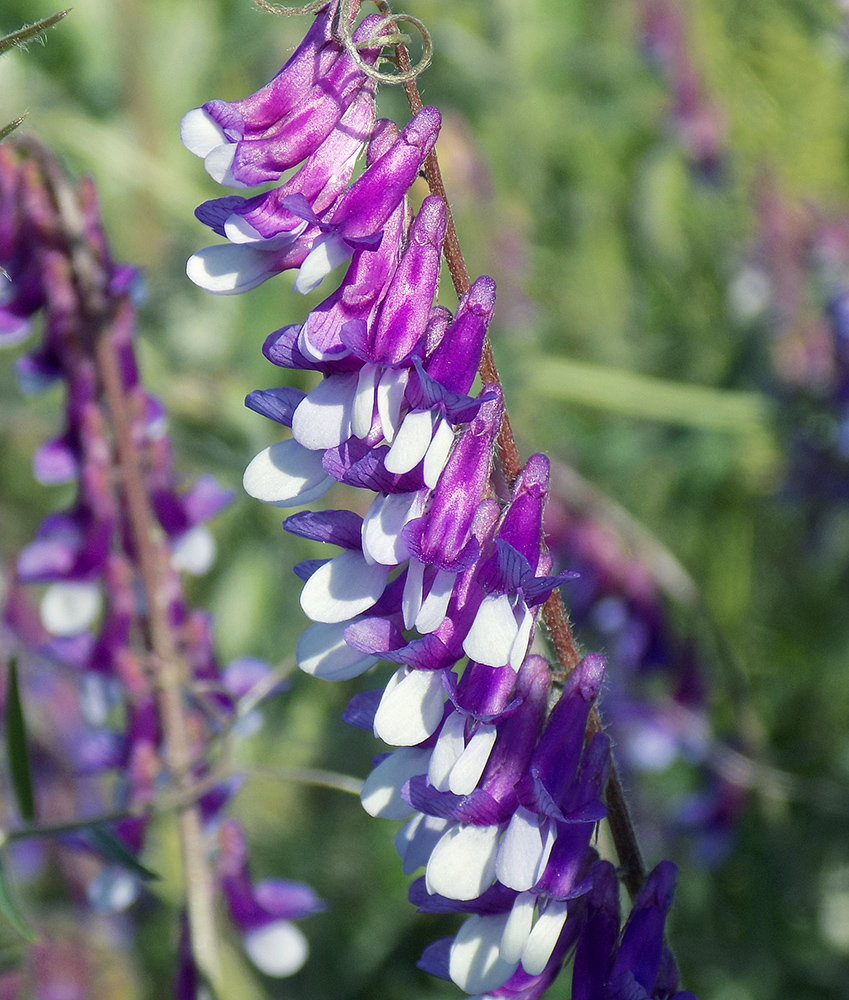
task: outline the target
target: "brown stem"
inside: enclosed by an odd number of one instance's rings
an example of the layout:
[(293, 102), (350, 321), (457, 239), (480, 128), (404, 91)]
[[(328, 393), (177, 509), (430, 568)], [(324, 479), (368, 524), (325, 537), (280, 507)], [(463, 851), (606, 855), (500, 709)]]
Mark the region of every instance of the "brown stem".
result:
[[(606, 792), (609, 825), (622, 870), (622, 880), (631, 898), (635, 898), (645, 881), (646, 873), (634, 826), (614, 762), (612, 762)], [(424, 162), (424, 173), (431, 193), (442, 198), (447, 210), (447, 227), (443, 250), (456, 293), (461, 298), (469, 289), (471, 282), (464, 260), (439, 165), (435, 148)], [(543, 608), (543, 619), (560, 666), (554, 677), (562, 681), (574, 670), (581, 658), (559, 590), (553, 590)], [(497, 440), (497, 448), (502, 470), (510, 486), (523, 468), (506, 408)], [(500, 381), (489, 340), (484, 345), (479, 374), (484, 384)], [(411, 79), (402, 83), (412, 112), (416, 114), (423, 106), (415, 80)], [(400, 45), (395, 48), (397, 67), (403, 75), (411, 69), (411, 62), (405, 47)], [(598, 710), (593, 707), (588, 726), (588, 733), (602, 731), (602, 725)]]
[[(86, 224), (75, 193), (55, 162), (35, 143), (28, 144), (49, 182), (59, 212), (80, 297), (83, 320), (82, 335), (91, 346), (111, 419), (126, 515), (129, 523), (147, 607), (148, 640), (155, 672), (156, 693), (165, 743), (165, 761), (181, 792), (188, 792), (191, 784), (191, 748), (182, 695), (187, 668), (180, 655), (169, 613), (170, 574), (169, 557), (162, 533), (153, 516), (143, 470), (133, 434), (133, 426), (114, 340), (111, 333), (116, 308), (107, 291), (107, 279), (102, 263), (86, 239)], [(214, 986), (220, 981), (213, 886), (206, 858), (199, 807), (189, 798), (178, 810), (178, 824), (186, 885), (185, 889), (194, 959), (202, 976)]]

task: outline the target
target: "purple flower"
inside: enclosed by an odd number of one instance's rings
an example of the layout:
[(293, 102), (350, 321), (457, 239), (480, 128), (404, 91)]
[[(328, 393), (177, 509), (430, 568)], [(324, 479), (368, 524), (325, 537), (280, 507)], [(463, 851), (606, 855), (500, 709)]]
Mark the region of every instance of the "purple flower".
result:
[(269, 976), (286, 977), (298, 971), (307, 959), (309, 949), (306, 939), (293, 922), (314, 913), (322, 912), (326, 907), (309, 886), (276, 878), (255, 884), (251, 881), (247, 860), (247, 850), (244, 835), (239, 825), (230, 819), (221, 825), (218, 836), (219, 850), (216, 867), (231, 918), (242, 933), (245, 950), (256, 967)]
[[(355, 695), (343, 717), (395, 749), (378, 757), (362, 791), (362, 804), (371, 815), (407, 821), (395, 842), (407, 873), (425, 869), (410, 897), (424, 911), (465, 913), (468, 917), (456, 937), (427, 949), (423, 966), (449, 977), (469, 993), (535, 998), (549, 985), (581, 930), (595, 852), (589, 842), (606, 811), (602, 800), (610, 763), (610, 743), (602, 732), (587, 740), (588, 718), (602, 685), (604, 660), (585, 656), (555, 698), (547, 660), (530, 652), (539, 607), (573, 572), (553, 574), (542, 527), (549, 486), (549, 461), (532, 455), (507, 499), (493, 480), (493, 454), (504, 411), (501, 387), (492, 383), (471, 395), (495, 301), (495, 283), (485, 275), (473, 283), (452, 316), (436, 299), (447, 212), (440, 198), (427, 196), (413, 219), (405, 196), (435, 142), (441, 120), (435, 108), (423, 108), (399, 134), (391, 124), (375, 122), (365, 171), (343, 191), (333, 184), (349, 170), (348, 147), (330, 129), (323, 142), (340, 144), (338, 153), (317, 145), (300, 171), (280, 189), (244, 202), (228, 197), (203, 207), (201, 217), (232, 244), (199, 252), (188, 265), (193, 280), (215, 292), (239, 292), (286, 268), (299, 268), (294, 290), (311, 291), (334, 267), (351, 260), (340, 286), (299, 325), (284, 326), (265, 340), (264, 354), (280, 368), (316, 372), (322, 380), (305, 394), (290, 388), (258, 390), (248, 396), (248, 406), (291, 430), (291, 436), (258, 454), (245, 471), (244, 486), (251, 496), (284, 507), (311, 503), (338, 481), (371, 494), (365, 514), (342, 509), (299, 512), (283, 522), (289, 533), (338, 547), (338, 554), (298, 564), (302, 608), (312, 622), (298, 641), (297, 659), (305, 673), (340, 681), (368, 671), (380, 657), (399, 665), (384, 688)], [(264, 112), (256, 162), (271, 164), (284, 137), (298, 150), (313, 126), (315, 78), (300, 86), (300, 103), (287, 77), (302, 73), (299, 52), (258, 100)], [(315, 27), (308, 38), (321, 78), (335, 95), (349, 55), (329, 53), (335, 43)], [(248, 126), (239, 125), (227, 139), (226, 165), (242, 169)], [(259, 913), (244, 872), (239, 881), (243, 913)], [(213, 135), (220, 148), (226, 110), (206, 107), (205, 115), (218, 114)], [(310, 124), (294, 141), (300, 115)]]
[(588, 897), (585, 922), (578, 939), (573, 973), (572, 996), (575, 1000), (696, 1000), (690, 992), (677, 992), (678, 976), (674, 961), (664, 941), (665, 920), (671, 906), (677, 877), (677, 867), (669, 861), (663, 861), (652, 871), (638, 897), (620, 934), (618, 884), (612, 864), (602, 861), (595, 865), (592, 872), (593, 887)]

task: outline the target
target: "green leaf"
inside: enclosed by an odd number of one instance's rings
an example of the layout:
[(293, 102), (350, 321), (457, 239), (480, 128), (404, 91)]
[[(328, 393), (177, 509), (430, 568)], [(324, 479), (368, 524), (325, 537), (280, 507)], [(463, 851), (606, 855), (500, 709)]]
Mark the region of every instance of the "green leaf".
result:
[(4, 139), (20, 126), (24, 121), (27, 115), (24, 115), (6, 125), (0, 129), (0, 142)]
[(18, 681), (17, 661), (13, 658), (9, 665), (7, 683), (5, 720), (6, 738), (6, 748), (15, 796), (20, 815), (27, 822), (31, 822), (35, 814), (35, 805), (27, 746), (26, 729)]
[(92, 847), (105, 857), (114, 862), (143, 881), (157, 880), (159, 876), (141, 864), (118, 837), (106, 828), (102, 826), (92, 826), (84, 830), (83, 836), (88, 840)]
[(66, 16), (70, 12), (69, 8), (39, 21), (10, 33), (0, 38), (0, 54), (13, 46), (25, 44), (40, 35)]
[(0, 857), (0, 910), (19, 935), (30, 943), (36, 943), (38, 939), (33, 930), (19, 912), (10, 894), (10, 888), (2, 857)]

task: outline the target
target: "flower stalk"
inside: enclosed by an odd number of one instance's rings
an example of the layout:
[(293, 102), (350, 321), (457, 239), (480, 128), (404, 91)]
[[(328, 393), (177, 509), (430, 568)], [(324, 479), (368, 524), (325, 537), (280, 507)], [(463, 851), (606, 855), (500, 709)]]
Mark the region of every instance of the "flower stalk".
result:
[[(633, 821), (615, 762), (612, 761), (605, 795), (608, 808), (608, 822), (622, 870), (622, 880), (631, 898), (635, 899), (645, 883), (647, 873)], [(423, 171), (431, 193), (441, 198), (445, 205), (447, 222), (443, 251), (457, 296), (461, 299), (468, 291), (471, 284), (442, 176), (437, 153), (435, 147), (425, 160)], [(565, 681), (580, 661), (580, 654), (573, 634), (560, 590), (554, 589), (543, 606), (542, 616), (559, 665), (552, 676), (559, 681)], [(505, 405), (496, 445), (499, 458), (508, 486), (512, 486), (523, 467)], [(401, 75), (401, 82), (413, 114), (418, 113), (423, 106), (414, 75), (410, 58), (405, 46), (401, 43), (395, 47), (396, 59)], [(490, 343), (488, 339), (484, 343), (479, 369), (480, 378), (484, 384), (501, 382)], [(588, 724), (588, 736), (604, 731), (597, 709), (593, 707)], [(377, 5), (383, 14), (389, 14), (389, 8), (379, 1)]]

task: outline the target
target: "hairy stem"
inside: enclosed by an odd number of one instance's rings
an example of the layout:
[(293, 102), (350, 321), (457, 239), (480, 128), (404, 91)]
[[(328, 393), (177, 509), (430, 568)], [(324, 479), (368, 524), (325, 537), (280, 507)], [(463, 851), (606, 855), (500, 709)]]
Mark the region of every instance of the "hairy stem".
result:
[[(646, 872), (634, 826), (616, 767), (613, 761), (606, 791), (609, 825), (622, 870), (622, 880), (632, 899), (637, 895), (646, 879)], [(442, 177), (435, 148), (425, 160), (424, 173), (431, 193), (442, 198), (447, 210), (447, 228), (443, 251), (458, 298), (465, 295), (471, 284), (463, 256)], [(562, 681), (573, 671), (581, 658), (559, 590), (554, 590), (544, 605), (542, 615), (560, 667), (554, 678)], [(521, 470), (522, 465), (506, 408), (497, 440), (497, 448), (501, 466), (508, 484), (512, 485)], [(484, 347), (479, 373), (483, 383), (501, 382), (488, 339)], [(423, 106), (415, 79), (404, 79), (402, 84), (412, 112), (417, 113)], [(403, 78), (412, 66), (405, 46), (400, 45), (395, 49), (398, 68)], [(603, 729), (598, 710), (594, 706), (589, 720), (588, 735)], [(385, 5), (377, 3), (381, 11)]]

